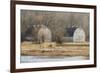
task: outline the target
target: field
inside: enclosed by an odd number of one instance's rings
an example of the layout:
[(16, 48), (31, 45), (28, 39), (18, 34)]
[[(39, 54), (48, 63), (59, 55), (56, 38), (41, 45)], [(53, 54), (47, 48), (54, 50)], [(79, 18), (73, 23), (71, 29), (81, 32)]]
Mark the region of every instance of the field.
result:
[(34, 56), (84, 56), (89, 57), (89, 43), (88, 42), (80, 43), (70, 43), (56, 44), (55, 42), (47, 43), (37, 44), (33, 42), (29, 42), (25, 41), (26, 42), (21, 43), (21, 55)]

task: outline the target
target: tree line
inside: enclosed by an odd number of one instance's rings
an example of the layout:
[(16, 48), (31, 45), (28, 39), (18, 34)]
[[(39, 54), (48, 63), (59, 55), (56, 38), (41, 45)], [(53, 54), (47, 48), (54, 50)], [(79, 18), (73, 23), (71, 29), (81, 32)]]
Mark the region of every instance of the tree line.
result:
[[(66, 35), (67, 37), (69, 34), (67, 31), (66, 33), (67, 29), (68, 28), (73, 27), (73, 23), (74, 25), (74, 27), (82, 27), (84, 29), (86, 36), (86, 40), (89, 41), (89, 23), (90, 25), (89, 20), (89, 13), (85, 13), (71, 12), (62, 12), (46, 11), (42, 11), (26, 10), (21, 10), (21, 33), (23, 37), (22, 36), (22, 40), (24, 37), (29, 35), (30, 36), (34, 36), (36, 41), (37, 39), (37, 34), (39, 30), (40, 27), (38, 27), (42, 24), (46, 26), (51, 30), (53, 38), (52, 36), (52, 40), (54, 41), (56, 40), (61, 41), (61, 39), (62, 37)], [(58, 40), (59, 38), (60, 40)]]

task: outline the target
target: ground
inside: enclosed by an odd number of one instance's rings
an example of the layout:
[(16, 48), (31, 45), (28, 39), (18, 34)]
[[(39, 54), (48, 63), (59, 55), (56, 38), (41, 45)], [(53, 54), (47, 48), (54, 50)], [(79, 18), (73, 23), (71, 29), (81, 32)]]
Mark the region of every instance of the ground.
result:
[(56, 44), (55, 42), (47, 43), (37, 44), (33, 42), (29, 42), (25, 41), (26, 42), (21, 43), (21, 55), (37, 56), (84, 56), (89, 57), (89, 43), (88, 42), (80, 43), (70, 43)]

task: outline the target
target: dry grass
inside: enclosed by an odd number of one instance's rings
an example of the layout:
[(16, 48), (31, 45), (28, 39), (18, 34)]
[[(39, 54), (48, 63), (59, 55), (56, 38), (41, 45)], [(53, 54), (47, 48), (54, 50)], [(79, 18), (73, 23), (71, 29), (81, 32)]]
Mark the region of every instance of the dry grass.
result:
[(37, 44), (30, 42), (23, 42), (21, 45), (21, 54), (24, 55), (32, 55), (41, 56), (39, 55), (44, 56), (89, 56), (89, 43), (86, 42), (82, 43), (69, 43), (57, 44), (53, 42), (51, 43), (47, 43)]

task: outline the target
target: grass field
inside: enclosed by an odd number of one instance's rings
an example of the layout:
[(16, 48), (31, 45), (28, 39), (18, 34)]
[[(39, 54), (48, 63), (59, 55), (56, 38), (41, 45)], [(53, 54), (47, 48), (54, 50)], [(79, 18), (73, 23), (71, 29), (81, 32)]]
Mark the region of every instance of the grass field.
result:
[(26, 42), (28, 41), (21, 43), (21, 55), (36, 56), (84, 56), (89, 57), (89, 43), (86, 42), (82, 43), (69, 43), (57, 44), (54, 42), (50, 43), (46, 43), (38, 44), (31, 42)]

